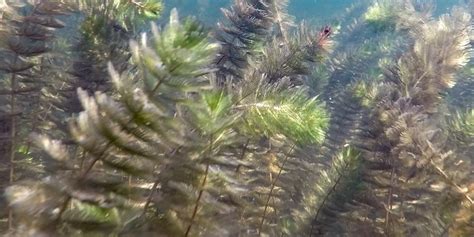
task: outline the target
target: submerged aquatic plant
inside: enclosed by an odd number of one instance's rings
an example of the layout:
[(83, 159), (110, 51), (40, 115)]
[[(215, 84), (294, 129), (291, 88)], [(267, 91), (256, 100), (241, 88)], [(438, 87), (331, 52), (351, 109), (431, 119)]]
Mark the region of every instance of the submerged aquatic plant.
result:
[(368, 9), (364, 16), (364, 20), (378, 29), (382, 30), (385, 28), (391, 27), (396, 22), (395, 15), (397, 11), (395, 7), (396, 2), (392, 1), (384, 0), (386, 1), (377, 1), (372, 4)]
[[(443, 235), (468, 236), (472, 231), (473, 186), (472, 165), (472, 108), (466, 103), (445, 98), (458, 92), (452, 88), (457, 81), (470, 86), (468, 72), (473, 33), (471, 16), (459, 7), (435, 20), (428, 14), (430, 7), (417, 5), (412, 1), (376, 1), (351, 24), (339, 31), (334, 26), (312, 27), (306, 23), (296, 24), (286, 9), (288, 1), (238, 0), (224, 14), (227, 23), (220, 23), (214, 33), (192, 18), (180, 19), (176, 10), (172, 10), (167, 24), (161, 27), (151, 23), (151, 31), (138, 36), (146, 19), (156, 19), (161, 8), (159, 1), (104, 1), (80, 0), (63, 6), (68, 10), (79, 10), (77, 41), (63, 36), (64, 48), (73, 59), (71, 70), (62, 71), (52, 66), (69, 57), (62, 54), (20, 56), (31, 74), (55, 75), (39, 99), (52, 102), (54, 107), (39, 107), (43, 114), (41, 122), (53, 121), (62, 131), (43, 125), (31, 138), (43, 152), (25, 152), (24, 141), (18, 143), (18, 152), (41, 161), (36, 178), (24, 179), (9, 185), (5, 192), (11, 209), (11, 236), (272, 236), (422, 236)], [(15, 5), (2, 11), (6, 17), (17, 17)], [(0, 25), (6, 29), (15, 29), (16, 25), (24, 22), (17, 20)], [(26, 132), (12, 134), (10, 123), (0, 129), (15, 136)], [(21, 72), (14, 77), (27, 80), (32, 75)], [(36, 122), (22, 115), (21, 119), (28, 125)], [(12, 106), (26, 106), (16, 97)], [(443, 112), (459, 110), (447, 119)]]
[[(252, 101), (211, 85), (209, 75), (213, 70), (209, 67), (218, 48), (217, 44), (209, 43), (204, 27), (191, 19), (181, 24), (174, 10), (168, 26), (161, 31), (153, 25), (151, 40), (145, 37), (139, 42), (132, 42), (131, 49), (136, 69), (123, 73), (118, 72), (111, 62), (108, 66), (116, 94), (112, 97), (98, 91), (92, 96), (82, 89), (78, 90), (79, 98), (84, 109), (70, 124), (71, 135), (79, 150), (74, 157), (62, 143), (43, 136), (36, 137), (38, 144), (50, 154), (51, 174), (39, 182), (23, 182), (9, 188), (7, 194), (17, 216), (21, 217), (17, 234), (26, 234), (25, 230), (35, 235), (61, 233), (89, 234), (111, 232), (116, 234), (139, 233), (158, 231), (168, 236), (193, 236), (197, 235), (218, 236), (240, 233), (239, 229), (225, 229), (229, 221), (243, 218), (239, 225), (255, 232), (278, 233), (278, 228), (269, 228), (268, 223), (275, 220), (269, 209), (275, 208), (273, 202), (261, 203), (250, 201), (256, 199), (274, 199), (278, 188), (292, 188), (266, 178), (268, 174), (273, 176), (278, 163), (282, 164), (277, 176), (286, 177), (282, 172), (285, 163), (294, 155), (294, 151), (306, 144), (315, 144), (322, 141), (327, 121), (324, 107), (315, 99), (308, 98), (303, 89), (288, 90), (278, 83), (269, 86), (266, 82), (252, 91)], [(294, 145), (279, 148), (271, 153), (285, 156), (274, 159), (272, 167), (261, 162), (251, 163), (246, 156), (252, 155), (252, 159), (260, 155), (255, 151), (260, 149), (257, 142), (263, 135), (254, 131), (263, 131), (265, 135)], [(125, 176), (135, 180), (138, 184), (128, 186), (119, 180)], [(52, 194), (47, 202), (32, 199), (48, 192)], [(246, 155), (241, 156), (239, 146), (255, 146), (247, 148)], [(298, 114), (289, 124), (283, 122), (290, 118), (289, 114)], [(254, 225), (254, 218), (262, 219), (261, 224)], [(32, 219), (38, 216), (44, 217), (39, 222)], [(261, 208), (262, 212), (246, 212)]]
[[(0, 118), (1, 127), (0, 136), (0, 162), (3, 167), (0, 168), (0, 188), (6, 183), (13, 184), (22, 174), (27, 174), (32, 168), (27, 163), (33, 163), (36, 167), (40, 166), (36, 161), (30, 162), (23, 158), (31, 153), (31, 143), (27, 138), (29, 133), (38, 131), (39, 123), (41, 123), (45, 113), (41, 108), (41, 92), (47, 85), (49, 78), (47, 72), (48, 66), (45, 62), (49, 58), (55, 36), (56, 30), (64, 27), (64, 23), (58, 19), (60, 15), (67, 13), (69, 9), (63, 1), (6, 2), (2, 0), (2, 8), (0, 12), (0, 56), (1, 60), (0, 73)], [(11, 211), (8, 215), (8, 225), (12, 229), (13, 219)], [(9, 209), (1, 207), (0, 215), (4, 216)], [(0, 200), (0, 207), (5, 203)], [(6, 182), (4, 177), (8, 177)]]

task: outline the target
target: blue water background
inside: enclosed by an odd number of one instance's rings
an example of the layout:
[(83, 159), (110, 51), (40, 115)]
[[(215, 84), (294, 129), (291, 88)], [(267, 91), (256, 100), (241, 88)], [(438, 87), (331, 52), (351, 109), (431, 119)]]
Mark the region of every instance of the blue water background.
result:
[[(361, 1), (345, 0), (290, 0), (289, 11), (291, 15), (295, 16), (297, 21), (304, 20), (311, 22), (315, 22), (330, 21), (345, 13), (345, 9), (356, 3), (360, 3)], [(232, 1), (230, 0), (164, 0), (166, 9), (165, 10), (163, 19), (167, 19), (169, 12), (172, 8), (177, 8), (181, 16), (194, 15), (207, 25), (212, 26), (222, 18), (221, 8), (229, 7)], [(437, 15), (448, 12), (451, 6), (462, 1), (463, 0), (438, 0), (434, 1), (436, 7), (435, 15)], [(364, 2), (372, 2), (369, 0), (361, 0)]]

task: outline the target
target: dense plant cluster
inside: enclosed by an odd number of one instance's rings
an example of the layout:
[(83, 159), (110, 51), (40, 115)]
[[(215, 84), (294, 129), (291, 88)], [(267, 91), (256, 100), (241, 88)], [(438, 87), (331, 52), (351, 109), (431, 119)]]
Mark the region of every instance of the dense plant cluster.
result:
[(437, 17), (431, 16), (432, 6), (415, 1), (377, 0), (357, 3), (336, 20), (340, 25), (311, 26), (304, 22), (298, 23), (287, 13), (288, 0), (235, 0), (228, 9), (223, 10), (224, 19), (211, 32), (194, 18), (180, 18), (176, 9), (172, 9), (167, 24), (148, 23), (159, 17), (163, 7), (159, 0), (35, 0), (0, 3), (0, 56), (0, 128), (0, 181), (7, 200), (0, 200), (1, 215), (9, 224), (0, 228), (8, 236), (427, 236), (471, 236), (474, 231), (474, 179), (472, 171), (474, 116), (471, 97), (473, 89), (472, 47), (474, 40), (473, 20), (467, 6), (453, 7), (450, 13)]

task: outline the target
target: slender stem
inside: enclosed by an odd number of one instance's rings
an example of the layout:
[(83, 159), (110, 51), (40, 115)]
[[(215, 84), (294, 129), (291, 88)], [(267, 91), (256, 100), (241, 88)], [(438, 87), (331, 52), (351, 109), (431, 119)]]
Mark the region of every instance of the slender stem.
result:
[(450, 184), (455, 187), (458, 192), (463, 195), (465, 199), (469, 202), (470, 205), (473, 205), (474, 203), (473, 199), (457, 184), (450, 178), (446, 172), (445, 172), (431, 160), (430, 163), (441, 176)]
[(153, 88), (151, 92), (152, 94), (153, 95), (160, 86), (162, 84), (163, 80), (161, 79), (159, 79), (157, 83), (154, 88)]
[(128, 175), (128, 196), (127, 194), (128, 198), (129, 203), (131, 200), (132, 183), (132, 175)]
[[(259, 232), (259, 236), (261, 236), (262, 231), (266, 216), (272, 194), (274, 189), (275, 189), (276, 183), (281, 175), (283, 168), (284, 168), (289, 157), (289, 155), (286, 155), (284, 160), (281, 166), (277, 175), (273, 181), (272, 182), (270, 190), (267, 197), (261, 222), (260, 221)], [(294, 146), (294, 144), (290, 149), (289, 153), (291, 154), (293, 152)]]
[[(242, 147), (242, 152), (240, 156), (239, 160), (243, 160), (245, 157), (247, 150), (248, 144), (249, 146), (250, 139), (247, 139), (245, 144), (243, 148)], [(239, 172), (241, 167), (240, 163), (236, 168), (236, 172)]]
[[(17, 123), (16, 118), (16, 98), (15, 98), (17, 83), (17, 73), (13, 71), (10, 81), (11, 85), (10, 102), (11, 129), (10, 138), (11, 142), (10, 153), (10, 167), (9, 182), (11, 186), (14, 181), (15, 169), (14, 162), (15, 164), (16, 142), (16, 134), (17, 132), (16, 127)], [(13, 213), (11, 208), (9, 208), (8, 215), (8, 226), (10, 230), (13, 229)], [(34, 15), (36, 12), (37, 5), (36, 3), (31, 11), (28, 15)], [(18, 61), (19, 55), (15, 53), (15, 56), (12, 65), (16, 65)], [(26, 25), (22, 25), (22, 30)]]
[(141, 3), (134, 0), (129, 0), (129, 4), (130, 2), (131, 4), (136, 6), (141, 9), (146, 9), (146, 6)]
[[(95, 165), (102, 157), (105, 153), (109, 147), (113, 142), (111, 141), (108, 143), (107, 143), (104, 149), (100, 154), (96, 156), (86, 169), (79, 177), (78, 181), (77, 179), (77, 184), (81, 183), (87, 176), (90, 171), (92, 170)], [(72, 197), (71, 196), (67, 196), (67, 197), (63, 204), (57, 217), (56, 218), (56, 222), (59, 222), (68, 205), (72, 199)], [(82, 171), (82, 166), (81, 169)]]
[[(81, 173), (83, 170), (84, 164), (85, 158), (86, 160), (85, 154), (86, 156), (86, 151), (82, 149), (82, 153), (80, 159), (79, 172)], [(76, 151), (80, 149), (78, 147)], [(80, 150), (79, 152), (81, 152)]]
[(200, 200), (204, 191), (204, 187), (206, 183), (208, 175), (209, 168), (209, 164), (207, 164), (203, 180), (201, 185), (201, 189), (199, 192), (198, 197), (196, 201), (192, 216), (190, 225), (189, 225), (185, 234), (186, 237), (190, 235), (189, 234), (195, 218), (197, 214), (200, 202)]
[(72, 199), (72, 197), (71, 196), (67, 196), (65, 201), (64, 201), (56, 218), (55, 221), (57, 224), (60, 221), (62, 216), (65, 211), (66, 211), (67, 207)]
[[(34, 132), (39, 124), (44, 121), (45, 121), (47, 116), (53, 105), (51, 104), (49, 104), (48, 108), (45, 110), (41, 110), (37, 112), (38, 115), (33, 117), (35, 119), (37, 119), (37, 121), (34, 121), (32, 126), (30, 134)], [(32, 139), (28, 139), (27, 143), (26, 148), (25, 154), (29, 154), (30, 149), (33, 142)], [(40, 75), (43, 75), (44, 69), (43, 65), (44, 63), (45, 62), (44, 58), (41, 58), (40, 63), (40, 65), (42, 65), (40, 68)], [(35, 91), (39, 94), (37, 95), (40, 99), (41, 96), (41, 93), (39, 89), (38, 91)], [(62, 86), (59, 88), (61, 89), (64, 87)], [(35, 114), (34, 112), (32, 115)], [(39, 99), (38, 99), (39, 101), (41, 100)]]
[(101, 158), (103, 154), (102, 154), (99, 156), (95, 157), (91, 163), (86, 169), (80, 176), (79, 178), (79, 182), (80, 182), (87, 177), (88, 173), (91, 171), (94, 166)]
[(159, 180), (156, 180), (153, 185), (150, 193), (144, 206), (142, 215), (145, 215), (148, 208), (151, 202), (151, 200), (157, 187), (159, 183)]
[[(10, 164), (9, 183), (11, 186), (14, 181), (15, 170), (15, 164), (14, 166), (15, 161), (16, 137), (16, 122), (17, 124), (15, 112), (16, 108), (16, 100), (15, 96), (16, 84), (17, 83), (16, 78), (16, 73), (12, 73), (10, 83), (11, 83), (10, 106), (11, 121), (10, 136), (10, 142), (11, 140), (10, 149)], [(8, 223), (9, 229), (13, 229), (13, 213), (11, 209), (9, 209), (8, 219)], [(13, 65), (16, 65), (18, 59), (18, 55), (16, 55), (13, 61)]]
[(201, 184), (201, 188), (199, 191), (197, 199), (195, 203), (194, 209), (192, 214), (191, 221), (185, 233), (185, 237), (188, 237), (195, 220), (199, 207), (200, 201), (202, 197), (207, 180), (209, 171), (209, 165), (210, 167), (209, 161), (207, 161), (213, 149), (213, 145), (214, 141), (213, 135), (211, 135), (210, 138), (210, 145), (208, 150), (208, 154), (205, 158), (206, 160), (206, 167), (203, 179)]
[(390, 184), (390, 186), (387, 199), (387, 207), (385, 219), (385, 229), (386, 233), (390, 233), (389, 229), (390, 215), (392, 208), (392, 202), (393, 190), (393, 186), (395, 169), (394, 166), (391, 171)]
[(283, 18), (281, 13), (280, 10), (276, 4), (275, 2), (273, 5), (273, 10), (276, 17), (275, 18), (276, 24), (278, 28), (279, 32), (281, 35), (285, 43), (288, 44), (289, 40), (288, 39), (287, 33), (283, 26)]
[[(146, 203), (145, 203), (142, 215), (145, 215), (148, 208), (151, 202), (151, 200), (156, 190), (160, 180), (158, 179), (156, 179), (153, 185), (150, 193), (147, 198)], [(169, 153), (171, 159), (176, 154), (181, 147), (180, 145), (179, 147), (178, 147)], [(130, 177), (131, 179), (131, 176)]]
[[(337, 174), (338, 172), (338, 177), (334, 184), (331, 188), (330, 190), (325, 196), (321, 204), (318, 208), (315, 216), (313, 220), (313, 223), (318, 220), (318, 218), (327, 201), (328, 201), (330, 196), (337, 191), (336, 189), (341, 181), (343, 177), (344, 174), (342, 172), (344, 172), (349, 166), (349, 162), (346, 162), (341, 172), (340, 172), (336, 170)], [(310, 232), (310, 236), (314, 235), (313, 234), (314, 228), (314, 224), (312, 224), (311, 227)]]

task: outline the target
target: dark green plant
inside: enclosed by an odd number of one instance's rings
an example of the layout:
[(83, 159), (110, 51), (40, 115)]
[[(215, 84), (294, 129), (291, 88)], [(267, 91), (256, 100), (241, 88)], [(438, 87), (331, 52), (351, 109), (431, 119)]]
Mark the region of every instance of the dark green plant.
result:
[[(239, 222), (238, 227), (259, 232), (279, 233), (279, 229), (271, 227), (267, 222), (275, 219), (269, 214), (268, 203), (262, 203), (251, 201), (257, 199), (266, 199), (276, 195), (277, 179), (269, 182), (265, 175), (274, 173), (273, 167), (266, 167), (263, 162), (251, 163), (246, 156), (240, 158), (240, 150), (235, 148), (245, 144), (254, 144), (263, 134), (250, 133), (250, 131), (261, 131), (265, 134), (293, 144), (291, 149), (282, 147), (275, 162), (283, 162), (282, 168), (276, 173), (281, 174), (284, 164), (298, 147), (322, 141), (327, 119), (323, 107), (314, 99), (307, 98), (301, 89), (289, 91), (280, 87), (278, 97), (273, 86), (263, 84), (254, 94), (254, 100), (239, 99), (233, 94), (212, 87), (206, 76), (212, 71), (208, 68), (218, 47), (208, 42), (207, 35), (202, 26), (190, 20), (180, 24), (176, 13), (172, 13), (169, 26), (162, 30), (152, 27), (153, 39), (132, 44), (133, 59), (137, 66), (137, 72), (118, 73), (110, 63), (109, 71), (118, 94), (116, 100), (100, 92), (91, 97), (84, 90), (79, 90), (80, 101), (85, 110), (70, 124), (72, 137), (82, 150), (80, 155), (73, 159), (64, 146), (45, 137), (37, 137), (38, 142), (50, 155), (54, 167), (52, 175), (40, 182), (25, 182), (9, 188), (7, 194), (16, 213), (21, 219), (19, 233), (24, 229), (32, 233), (51, 233), (90, 234), (107, 232), (117, 234), (157, 232), (167, 236), (194, 236), (198, 235), (217, 236), (240, 233), (239, 229), (226, 228), (231, 220)], [(125, 174), (137, 179), (137, 184), (130, 187), (120, 181)], [(52, 193), (47, 203), (33, 198), (46, 192)], [(288, 119), (290, 113), (298, 114), (299, 118), (283, 127), (283, 121)], [(249, 148), (248, 154), (256, 157), (255, 148)], [(29, 218), (42, 216), (40, 223)], [(258, 224), (251, 222), (254, 217), (262, 220)], [(262, 172), (255, 181), (254, 172)], [(253, 213), (249, 210), (262, 210)]]
[(49, 101), (54, 104), (55, 111), (59, 110), (57, 115), (51, 117), (58, 127), (65, 131), (66, 125), (63, 118), (81, 111), (81, 107), (76, 95), (77, 88), (81, 88), (91, 93), (98, 90), (103, 91), (110, 91), (111, 86), (107, 79), (107, 64), (110, 60), (118, 71), (123, 72), (131, 67), (129, 60), (131, 56), (129, 49), (129, 41), (135, 38), (147, 20), (152, 20), (158, 18), (161, 8), (161, 1), (156, 0), (150, 1), (134, 1), (112, 0), (103, 1), (89, 0), (80, 0), (75, 3), (76, 17), (81, 20), (78, 35), (79, 40), (75, 40), (71, 37), (64, 40), (70, 43), (65, 47), (69, 47), (73, 50), (65, 48), (66, 52), (73, 51), (68, 54), (67, 58), (63, 58), (63, 62), (56, 62), (56, 64), (62, 63), (68, 70), (71, 76), (61, 75), (60, 79), (51, 84), (47, 96)]
[[(0, 141), (0, 161), (9, 171), (9, 181), (11, 185), (17, 178), (21, 176), (22, 172), (15, 172), (15, 169), (28, 170), (30, 162), (24, 162), (21, 156), (29, 154), (30, 143), (27, 138), (29, 132), (37, 131), (39, 121), (41, 121), (40, 92), (45, 86), (47, 79), (43, 62), (51, 48), (51, 42), (55, 35), (55, 30), (64, 27), (63, 23), (57, 19), (59, 15), (66, 14), (68, 9), (62, 1), (40, 1), (31, 3), (19, 1), (14, 3), (3, 3), (0, 12), (0, 30), (1, 34), (0, 51), (0, 57), (2, 61), (0, 68), (0, 105), (0, 120), (2, 124), (2, 135)], [(12, 228), (12, 217), (10, 212), (9, 219), (9, 227)], [(5, 180), (0, 180), (0, 186), (6, 184)], [(6, 177), (5, 172), (1, 172), (0, 177)]]
[(142, 24), (150, 20), (155, 20), (160, 16), (163, 9), (163, 3), (159, 0), (111, 0), (102, 1), (94, 0), (71, 0), (70, 2), (79, 10), (83, 12), (89, 25), (85, 25), (91, 29), (89, 30), (83, 30), (87, 33), (93, 33), (90, 37), (105, 37), (97, 32), (104, 34), (108, 31), (104, 26), (113, 22), (116, 24), (115, 28), (122, 27), (121, 30), (130, 31), (136, 31), (140, 28)]
[(281, 2), (272, 0), (235, 0), (233, 6), (228, 10), (223, 9), (223, 14), (227, 19), (227, 23), (222, 23), (218, 24), (219, 29), (215, 36), (222, 46), (215, 60), (215, 64), (218, 71), (216, 74), (218, 82), (221, 83), (234, 80), (239, 81), (242, 77), (242, 70), (248, 66), (249, 56), (255, 55), (256, 48), (267, 39), (271, 38), (272, 25), (276, 24), (280, 35), (285, 38), (287, 34), (286, 29), (289, 21), (284, 9), (286, 1)]
[[(316, 190), (311, 197), (308, 197), (308, 205), (314, 207), (304, 215), (308, 220), (305, 232), (311, 233), (308, 236), (320, 236), (329, 234), (337, 235), (341, 229), (345, 228), (341, 226), (344, 222), (338, 220), (340, 213), (344, 213), (349, 211), (355, 203), (367, 203), (369, 206), (371, 200), (367, 200), (363, 193), (369, 191), (362, 182), (363, 176), (364, 162), (361, 157), (360, 153), (349, 147), (345, 147), (342, 151), (333, 158), (327, 171), (323, 169), (316, 184)], [(373, 228), (369, 225), (359, 234), (364, 235), (374, 235), (370, 229)]]

